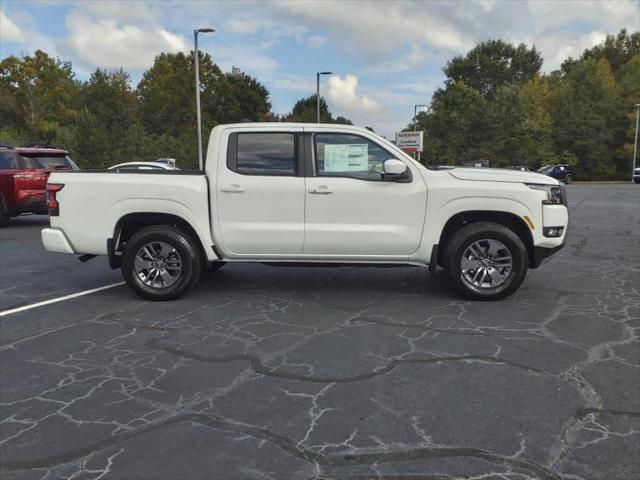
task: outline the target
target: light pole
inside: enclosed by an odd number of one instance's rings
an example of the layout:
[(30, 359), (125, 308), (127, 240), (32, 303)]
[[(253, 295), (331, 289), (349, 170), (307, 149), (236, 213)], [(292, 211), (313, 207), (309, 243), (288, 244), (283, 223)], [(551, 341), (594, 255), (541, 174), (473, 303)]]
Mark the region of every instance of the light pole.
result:
[(635, 133), (634, 150), (633, 159), (632, 180), (632, 184), (633, 182), (633, 173), (635, 172), (637, 155), (638, 135), (639, 126), (640, 122), (640, 104), (635, 104), (636, 110), (636, 128)]
[(331, 72), (325, 71), (327, 72), (317, 72), (317, 90), (316, 94), (317, 98), (317, 123), (320, 123), (320, 76), (323, 75), (330, 75), (333, 73)]
[[(427, 107), (427, 105), (421, 104), (417, 104), (415, 105), (414, 106), (414, 115), (413, 119), (414, 127), (414, 132), (418, 131), (417, 130), (417, 111), (418, 107)], [(421, 152), (417, 151), (416, 152), (416, 157), (419, 162), (420, 160)]]
[(198, 151), (198, 162), (199, 170), (203, 170), (202, 140), (201, 123), (200, 91), (199, 70), (199, 60), (198, 37), (198, 33), (213, 33), (215, 30), (211, 28), (202, 28), (194, 30), (194, 47), (195, 69), (195, 77), (196, 99), (197, 121)]

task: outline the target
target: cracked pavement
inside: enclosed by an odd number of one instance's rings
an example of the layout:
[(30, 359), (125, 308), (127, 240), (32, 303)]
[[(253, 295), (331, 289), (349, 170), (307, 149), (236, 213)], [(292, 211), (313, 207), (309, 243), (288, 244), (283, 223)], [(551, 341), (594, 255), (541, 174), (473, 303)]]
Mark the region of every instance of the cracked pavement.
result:
[[(567, 247), (529, 275), (520, 290), (507, 300), (491, 303), (463, 301), (444, 285), (442, 274), (432, 278), (424, 268), (282, 268), (257, 265), (228, 265), (219, 271), (204, 274), (199, 286), (178, 302), (156, 303), (139, 300), (124, 286), (0, 318), (0, 476), (4, 479), (344, 479), (631, 480), (640, 478), (640, 190), (632, 185), (573, 185), (567, 188), (572, 215)], [(38, 234), (44, 223), (39, 217), (24, 217), (0, 232), (0, 298), (4, 309), (118, 281), (119, 273), (110, 271), (102, 258), (82, 265), (73, 257), (43, 252)]]

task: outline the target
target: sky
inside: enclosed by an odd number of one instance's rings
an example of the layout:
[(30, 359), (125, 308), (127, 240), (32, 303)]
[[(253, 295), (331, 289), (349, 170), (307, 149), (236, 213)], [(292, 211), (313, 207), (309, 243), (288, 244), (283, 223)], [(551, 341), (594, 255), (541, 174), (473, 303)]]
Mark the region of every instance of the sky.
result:
[(71, 62), (78, 78), (85, 81), (96, 68), (116, 69), (121, 67), (130, 73), (135, 86), (158, 53), (193, 50), (193, 28), (212, 27), (217, 32), (199, 36), (200, 47), (226, 72), (234, 66), (255, 77), (268, 88), (274, 112), (288, 113), (297, 100), (315, 93), (316, 71), (332, 71), (333, 75), (322, 78), (321, 91), (334, 115), (343, 115), (362, 126), (366, 125), (391, 138), (410, 121), (416, 104), (429, 104), (432, 92), (443, 84), (442, 67), (454, 56), (463, 55), (481, 41), (498, 38), (516, 44), (536, 45), (544, 57), (543, 71), (556, 70), (565, 58), (579, 56), (583, 50), (601, 42), (607, 33), (616, 33), (623, 28), (632, 31), (640, 30), (640, 0), (480, 0), (436, 1), (334, 0), (138, 1), (24, 1), (0, 0), (0, 57), (29, 54), (38, 49)]

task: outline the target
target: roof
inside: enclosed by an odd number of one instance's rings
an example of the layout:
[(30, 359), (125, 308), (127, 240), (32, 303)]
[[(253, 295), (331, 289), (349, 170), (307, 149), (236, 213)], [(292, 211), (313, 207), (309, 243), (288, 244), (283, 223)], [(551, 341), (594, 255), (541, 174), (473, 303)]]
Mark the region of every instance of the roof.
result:
[(26, 147), (20, 147), (0, 146), (0, 150), (10, 150), (14, 151), (19, 154), (28, 154), (33, 155), (38, 154), (61, 155), (67, 155), (68, 153), (66, 150), (54, 148)]
[(312, 128), (314, 129), (320, 127), (325, 128), (329, 128), (338, 130), (342, 129), (349, 130), (357, 130), (369, 133), (374, 133), (364, 128), (352, 125), (339, 124), (333, 123), (307, 123), (285, 122), (245, 122), (243, 123), (221, 124), (216, 127), (229, 128), (253, 127), (262, 128), (276, 127), (283, 128), (281, 127), (296, 128)]

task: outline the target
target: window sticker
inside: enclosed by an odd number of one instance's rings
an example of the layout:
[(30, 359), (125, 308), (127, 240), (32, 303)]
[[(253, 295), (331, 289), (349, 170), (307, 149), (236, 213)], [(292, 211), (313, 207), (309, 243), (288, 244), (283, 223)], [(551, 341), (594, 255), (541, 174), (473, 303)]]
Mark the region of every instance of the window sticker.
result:
[(368, 161), (368, 144), (324, 144), (324, 172), (367, 172), (369, 168)]

